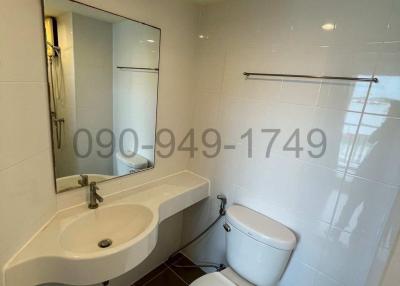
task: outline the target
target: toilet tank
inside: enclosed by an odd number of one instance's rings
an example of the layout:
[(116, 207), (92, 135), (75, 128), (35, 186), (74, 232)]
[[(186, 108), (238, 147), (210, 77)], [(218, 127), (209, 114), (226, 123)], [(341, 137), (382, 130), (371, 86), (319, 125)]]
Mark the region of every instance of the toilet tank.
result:
[(280, 223), (259, 213), (245, 207), (237, 205), (233, 205), (227, 210), (226, 221), (228, 231), (226, 234), (226, 246), (227, 260), (231, 268), (241, 276), (250, 282), (258, 286), (269, 286), (276, 285), (280, 279), (287, 265), (292, 251), (296, 245), (296, 238), (293, 232)]
[(142, 156), (138, 154), (133, 155), (131, 154), (124, 155), (123, 153), (117, 151), (116, 155), (116, 159), (117, 175), (120, 176), (128, 174), (131, 174), (140, 170), (147, 168), (149, 164), (148, 160)]

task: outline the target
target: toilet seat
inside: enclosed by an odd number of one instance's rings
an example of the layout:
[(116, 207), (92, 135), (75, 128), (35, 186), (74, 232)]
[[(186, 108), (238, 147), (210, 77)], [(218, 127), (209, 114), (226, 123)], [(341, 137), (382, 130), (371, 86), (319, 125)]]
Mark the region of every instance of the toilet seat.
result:
[(255, 286), (241, 277), (234, 271), (229, 267), (227, 267), (227, 268), (220, 272), (216, 272), (208, 274), (205, 275), (199, 278), (190, 284), (190, 286)]
[(219, 272), (215, 272), (213, 273), (207, 274), (197, 279), (189, 285), (192, 286), (236, 286), (236, 284), (232, 282), (222, 274)]

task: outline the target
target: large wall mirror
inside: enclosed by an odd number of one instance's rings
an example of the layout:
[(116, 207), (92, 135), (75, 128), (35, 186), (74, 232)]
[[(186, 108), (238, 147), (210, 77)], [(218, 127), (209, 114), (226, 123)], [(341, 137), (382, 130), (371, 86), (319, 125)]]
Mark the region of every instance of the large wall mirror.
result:
[(70, 0), (43, 0), (49, 91), (50, 112), (57, 193), (85, 186), (90, 182), (99, 182), (153, 168), (155, 163), (154, 151), (156, 127), (156, 115), (159, 69), (160, 29)]

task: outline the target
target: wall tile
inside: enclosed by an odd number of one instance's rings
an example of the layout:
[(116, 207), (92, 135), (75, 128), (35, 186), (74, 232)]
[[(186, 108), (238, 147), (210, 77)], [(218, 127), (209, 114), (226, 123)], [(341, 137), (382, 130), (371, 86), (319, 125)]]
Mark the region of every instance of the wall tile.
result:
[(289, 264), (287, 269), (288, 275), (285, 275), (279, 283), (278, 285), (281, 286), (292, 286), (290, 285), (306, 286), (313, 285), (316, 272), (313, 269), (306, 265), (298, 261), (299, 260), (292, 259)]
[(0, 224), (2, 228), (2, 242), (0, 248), (0, 264), (3, 265), (18, 249), (24, 243), (45, 223), (49, 220), (56, 210), (55, 197), (55, 189), (53, 179), (51, 175), (53, 172), (52, 168), (51, 151), (49, 148), (28, 159), (23, 161), (5, 170), (0, 171), (0, 187), (3, 199), (0, 202)]
[(3, 134), (0, 138), (0, 170), (7, 168), (50, 147), (49, 114), (48, 107), (47, 88), (44, 83), (0, 83), (0, 105), (3, 109), (0, 113), (0, 129)]
[[(396, 243), (400, 229), (400, 193), (398, 192), (395, 199), (392, 204), (394, 205), (390, 211), (387, 222), (384, 229), (383, 229), (381, 241), (380, 243), (380, 247), (391, 251)], [(397, 188), (399, 192), (400, 188)]]
[[(220, 91), (224, 73), (225, 57), (225, 50), (221, 47), (213, 45), (213, 39), (205, 40), (205, 47), (199, 54), (197, 59), (197, 63), (198, 69), (196, 72), (197, 75), (199, 74), (203, 75), (201, 77), (197, 76), (197, 83), (196, 86), (198, 90), (211, 92)], [(215, 49), (208, 48), (207, 45), (211, 45)]]
[[(211, 35), (218, 37), (218, 43), (225, 47), (226, 52), (220, 96), (221, 132), (229, 141), (236, 142), (239, 147), (232, 153), (223, 153), (214, 165), (212, 192), (225, 192), (230, 202), (242, 204), (273, 218), (293, 229), (300, 239), (292, 260), (282, 279), (282, 285), (313, 285), (318, 286), (365, 285), (378, 243), (378, 232), (382, 230), (382, 224), (375, 212), (383, 211), (383, 204), (390, 205), (396, 189), (375, 182), (388, 170), (385, 161), (394, 166), (390, 181), (385, 177), (384, 183), (393, 184), (394, 173), (400, 173), (395, 162), (400, 161), (390, 146), (400, 145), (388, 135), (381, 147), (390, 149), (393, 158), (377, 156), (370, 161), (378, 164), (365, 176), (359, 172), (357, 163), (360, 155), (367, 156), (366, 147), (357, 147), (362, 143), (356, 136), (365, 104), (367, 113), (372, 104), (395, 105), (397, 100), (395, 93), (397, 77), (389, 85), (383, 80), (381, 85), (374, 85), (367, 104), (369, 83), (341, 81), (300, 81), (293, 79), (269, 78), (245, 80), (241, 73), (245, 71), (341, 76), (371, 76), (375, 73), (381, 77), (390, 73), (397, 74), (395, 54), (400, 51), (395, 44), (385, 44), (385, 39), (396, 37), (395, 28), (390, 32), (389, 21), (396, 28), (398, 13), (392, 12), (393, 0), (374, 1), (366, 0), (312, 1), (308, 0), (288, 1), (239, 1), (222, 1), (217, 5), (208, 5), (199, 21)], [(331, 227), (339, 197), (341, 210), (346, 195), (356, 204), (360, 202), (367, 205), (357, 218), (360, 228), (350, 234), (344, 223)], [(308, 151), (318, 154), (319, 148), (312, 148), (307, 139), (307, 133), (313, 128), (321, 128), (327, 136), (327, 151), (320, 159), (310, 158)], [(283, 147), (296, 128), (300, 129), (300, 145), (305, 148), (298, 159), (293, 152), (282, 151)], [(238, 130), (253, 127), (253, 158), (246, 158), (246, 144), (238, 139)], [(351, 183), (340, 189), (350, 162), (350, 174), (374, 180), (362, 188)], [(265, 151), (272, 134), (259, 133), (260, 128), (277, 128), (282, 130), (272, 149), (270, 158), (265, 159)], [(322, 31), (321, 25), (329, 22), (336, 24), (335, 30), (330, 32)], [(220, 249), (215, 253), (210, 253), (209, 261), (220, 256), (224, 249)], [(312, 137), (314, 144), (320, 142), (321, 136), (316, 134)], [(370, 219), (371, 224), (361, 223), (364, 218)], [(382, 198), (375, 191), (378, 187), (382, 191)], [(378, 114), (398, 115), (386, 111)], [(199, 77), (209, 78), (200, 72)], [(350, 156), (355, 142), (355, 152)], [(398, 127), (389, 127), (393, 132)], [(346, 222), (352, 219), (350, 213)]]
[[(392, 0), (383, 0), (378, 2), (371, 0), (354, 0), (352, 1), (339, 1), (341, 8), (336, 15), (337, 21), (337, 27), (335, 33), (335, 41), (344, 45), (349, 44), (371, 42), (383, 40), (387, 31), (387, 26), (392, 7)], [(361, 12), (360, 7), (364, 8)], [(357, 18), (353, 16), (357, 14)]]
[(269, 205), (273, 204), (288, 211), (294, 208), (298, 193), (297, 184), (300, 172), (303, 165), (301, 161), (284, 157), (266, 159), (262, 158), (248, 160), (246, 164), (242, 164), (241, 172), (239, 176), (238, 184), (246, 189), (246, 192), (237, 196), (248, 203), (252, 201), (253, 205), (258, 200), (257, 204), (265, 210), (267, 210)]
[[(37, 1), (24, 0), (19, 1), (6, 0), (2, 2), (2, 8), (0, 11), (0, 33), (2, 37), (0, 44), (0, 81), (21, 81), (46, 82), (45, 64), (45, 57), (43, 31), (42, 16), (41, 8)], [(16, 27), (23, 27), (21, 30)]]
[[(278, 155), (290, 158), (297, 158), (297, 153), (291, 148), (296, 147), (306, 148), (307, 144), (307, 133), (313, 128), (313, 121), (315, 110), (316, 109), (310, 106), (297, 105), (284, 103), (280, 103), (275, 105), (271, 106), (270, 110), (265, 110), (262, 129), (279, 129), (280, 132), (272, 146), (271, 157)], [(269, 132), (259, 132), (262, 130), (255, 130), (255, 134), (259, 136), (254, 138), (255, 146), (260, 145), (265, 153), (268, 145), (271, 141), (273, 133)], [(300, 158), (307, 158), (307, 151), (302, 150), (298, 156)], [(299, 132), (299, 146), (296, 146), (296, 136), (293, 134), (298, 130)]]
[(361, 82), (354, 83), (343, 81), (323, 81), (321, 87), (320, 94), (318, 100), (318, 106), (322, 107), (342, 110), (351, 111), (362, 112), (367, 96), (369, 87), (369, 83)]
[(318, 269), (321, 258), (322, 253), (326, 246), (326, 242), (329, 229), (329, 224), (316, 222), (304, 221), (296, 220), (289, 222), (288, 226), (296, 233), (297, 239), (297, 245), (292, 255), (293, 259), (296, 259), (312, 267)]
[(294, 81), (284, 80), (282, 87), (282, 91), (280, 97), (280, 101), (294, 104), (307, 105), (313, 106), (316, 104), (321, 86), (321, 83), (318, 81), (311, 81), (306, 80), (302, 81), (298, 81), (292, 80)]
[(399, 41), (400, 37), (400, 19), (398, 16), (400, 13), (400, 2), (396, 0), (393, 1), (393, 5), (391, 8), (391, 13), (389, 21), (389, 25), (388, 34), (386, 38), (384, 39), (388, 42), (392, 42)]
[(307, 221), (321, 221), (327, 223), (331, 223), (338, 197), (340, 188), (344, 175), (343, 173), (315, 165), (307, 164), (303, 164), (302, 168), (299, 174), (296, 186), (296, 194), (293, 199), (293, 205), (292, 209), (297, 216)]
[(322, 273), (318, 273), (315, 278), (314, 282), (314, 286), (343, 286), (343, 284), (342, 284), (330, 277)]
[[(214, 158), (207, 158), (202, 153), (204, 150), (208, 154), (213, 154), (218, 149), (214, 148), (207, 148), (203, 144), (203, 140), (202, 136), (207, 129), (212, 128), (220, 132), (219, 123), (220, 98), (218, 94), (212, 93), (206, 93), (198, 96), (196, 100), (196, 104), (193, 117), (195, 132), (195, 146), (201, 146), (198, 153), (189, 162), (190, 169), (202, 176), (209, 178), (215, 173), (216, 160), (217, 162), (219, 155)], [(214, 136), (213, 132), (209, 132), (206, 138), (207, 142), (214, 143), (216, 139)], [(221, 137), (221, 144), (230, 144), (224, 140), (226, 139)], [(210, 114), (205, 119), (204, 114)], [(223, 152), (223, 147), (221, 147), (221, 152)]]
[(382, 286), (396, 286), (398, 283), (399, 274), (398, 273), (400, 265), (400, 244), (398, 241), (397, 243), (394, 249), (393, 248), (393, 253), (391, 258), (390, 263), (387, 269), (387, 271), (382, 281)]
[(348, 45), (335, 45), (329, 48), (325, 65), (324, 70), (325, 75), (335, 76), (364, 77), (368, 77), (372, 76), (375, 70), (377, 64), (379, 53), (373, 49), (369, 50), (360, 43), (356, 42), (356, 46)]
[[(319, 129), (324, 132), (326, 139), (326, 149), (320, 158), (314, 158), (310, 156), (305, 156), (306, 160), (316, 164), (320, 164), (327, 167), (340, 171), (344, 171), (348, 162), (352, 146), (356, 136), (357, 127), (359, 123), (361, 115), (358, 113), (341, 111), (330, 109), (319, 108), (315, 111), (312, 126), (313, 129)], [(316, 144), (320, 143), (323, 138), (320, 132), (314, 132), (310, 140)], [(323, 150), (320, 148), (312, 148), (311, 144), (306, 149), (316, 155), (320, 154)]]
[(346, 176), (344, 183), (342, 187), (333, 223), (335, 227), (342, 229), (348, 232), (355, 232), (362, 233), (368, 237), (375, 237), (383, 231), (383, 227), (389, 215), (398, 192), (397, 188), (366, 180), (350, 176)]
[(366, 286), (370, 286), (381, 285), (380, 283), (386, 274), (385, 273), (386, 268), (389, 267), (390, 263), (391, 250), (379, 246), (377, 251), (372, 265), (371, 266)]
[(379, 82), (372, 85), (371, 90), (366, 107), (365, 112), (384, 115), (400, 117), (400, 51), (394, 52), (389, 52), (385, 51), (381, 54), (375, 75), (379, 80)]
[(361, 234), (344, 232), (334, 228), (329, 231), (327, 243), (323, 252), (319, 268), (320, 271), (334, 278), (345, 285), (360, 286), (364, 286), (367, 278), (370, 267), (374, 258), (377, 242), (370, 239)]
[(354, 175), (392, 185), (400, 186), (400, 149), (398, 148), (400, 145), (400, 119), (373, 115), (364, 115), (353, 151), (349, 167), (349, 173)]
[[(55, 211), (55, 198), (59, 200), (60, 209), (84, 202), (86, 198), (82, 191), (73, 192), (55, 197), (54, 191), (49, 144), (48, 108), (45, 82), (46, 82), (44, 47), (40, 1), (24, 0), (18, 1), (6, 0), (1, 2), (0, 17), (0, 82), (15, 82), (16, 87), (6, 93), (1, 83), (0, 126), (2, 133), (0, 140), (0, 165), (6, 162), (6, 169), (0, 166), (0, 182), (2, 194), (0, 205), (0, 227), (10, 229), (11, 237), (3, 236), (0, 252), (0, 269), (7, 259), (43, 225)], [(193, 100), (194, 64), (195, 37), (197, 29), (197, 7), (192, 3), (179, 1), (110, 1), (82, 0), (82, 2), (161, 27), (163, 32), (159, 101), (158, 128), (167, 127), (173, 129), (177, 137), (186, 132), (191, 126)], [(167, 160), (157, 160), (156, 169), (140, 175), (127, 177), (107, 186), (106, 190), (111, 193), (114, 189), (125, 188), (140, 183), (144, 183), (184, 169), (188, 159), (187, 155), (180, 152)], [(180, 231), (172, 233), (169, 239), (180, 242)], [(10, 225), (2, 220), (12, 216), (14, 225)], [(163, 250), (170, 251), (176, 246), (169, 246)], [(25, 132), (28, 142), (21, 141)], [(30, 82), (42, 83), (39, 87)], [(2, 276), (0, 272), (0, 286), (2, 283)], [(19, 124), (9, 124), (13, 120)], [(7, 150), (5, 157), (2, 150)], [(150, 264), (148, 270), (155, 266)], [(3, 96), (11, 95), (12, 99)]]

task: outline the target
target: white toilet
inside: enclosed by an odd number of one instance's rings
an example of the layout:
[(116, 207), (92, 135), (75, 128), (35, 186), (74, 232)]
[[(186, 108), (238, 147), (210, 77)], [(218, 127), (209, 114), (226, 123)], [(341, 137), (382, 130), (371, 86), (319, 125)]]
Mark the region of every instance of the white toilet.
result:
[(226, 269), (221, 272), (217, 272), (205, 275), (194, 281), (190, 286), (219, 286), (238, 285), (242, 286), (246, 285), (269, 286), (276, 285), (280, 279), (287, 265), (292, 251), (296, 245), (296, 238), (293, 232), (283, 225), (276, 221), (252, 210), (242, 206), (234, 205), (227, 210), (225, 227), (226, 231), (226, 250), (227, 260), (230, 268)]
[(148, 160), (142, 156), (138, 154), (137, 154), (133, 156), (126, 156), (119, 152), (117, 152), (116, 155), (116, 161), (117, 175), (120, 176), (128, 174), (131, 174), (143, 169), (147, 168), (149, 164)]

